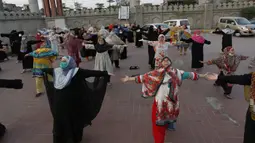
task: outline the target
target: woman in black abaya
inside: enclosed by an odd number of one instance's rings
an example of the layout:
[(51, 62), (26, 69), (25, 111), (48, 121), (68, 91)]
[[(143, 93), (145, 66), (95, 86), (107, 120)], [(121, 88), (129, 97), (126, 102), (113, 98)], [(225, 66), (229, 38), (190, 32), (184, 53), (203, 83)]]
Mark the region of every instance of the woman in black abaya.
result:
[(227, 27), (228, 28), (224, 29), (221, 31), (219, 32), (223, 35), (222, 38), (222, 49), (221, 49), (223, 53), (225, 51), (223, 50), (227, 47), (232, 46), (232, 36), (234, 32), (235, 31)]
[[(53, 128), (53, 137), (54, 143), (80, 143), (82, 139), (83, 133), (83, 128), (88, 125), (91, 125), (91, 121), (96, 117), (100, 110), (104, 97), (106, 90), (109, 74), (105, 71), (86, 70), (76, 67), (76, 64), (73, 58), (69, 56), (66, 56), (61, 59), (60, 67), (53, 69), (43, 69), (46, 89), (49, 101), (51, 111), (54, 119)], [(96, 77), (97, 83), (89, 83), (84, 79), (90, 77)], [(48, 79), (53, 75), (53, 82)]]
[(135, 33), (136, 31), (135, 45), (138, 49), (139, 48), (143, 46), (143, 42), (142, 41), (138, 41), (142, 39), (142, 28), (141, 30), (140, 25), (138, 25), (138, 26), (134, 28)]
[(253, 73), (241, 75), (233, 75), (223, 76), (215, 74), (209, 75), (208, 78), (210, 80), (217, 80), (225, 84), (233, 84), (244, 85), (244, 95), (245, 99), (249, 104), (249, 106), (246, 113), (245, 125), (245, 129), (244, 134), (243, 143), (255, 143), (255, 138), (254, 134), (255, 130), (255, 107), (254, 103), (255, 95), (255, 74), (253, 71)]
[(9, 59), (6, 53), (6, 46), (5, 48), (6, 44), (5, 46), (1, 40), (0, 41), (0, 62), (3, 62), (5, 60), (9, 60)]
[(9, 38), (10, 42), (11, 50), (13, 55), (17, 55), (18, 56), (17, 59), (18, 62), (21, 62), (19, 55), (21, 46), (21, 35), (24, 35), (24, 32), (23, 31), (17, 32), (16, 30), (12, 30), (11, 33), (7, 34), (1, 34), (1, 37), (5, 37)]
[(204, 61), (204, 54), (203, 50), (204, 44), (211, 44), (211, 42), (206, 40), (207, 39), (204, 39), (200, 34), (202, 33), (199, 31), (195, 31), (193, 36), (191, 37), (193, 38), (187, 39), (181, 39), (181, 41), (183, 41), (187, 43), (192, 43), (191, 51), (192, 57), (192, 62), (191, 67), (196, 71), (204, 66), (204, 64), (200, 62), (203, 61)]

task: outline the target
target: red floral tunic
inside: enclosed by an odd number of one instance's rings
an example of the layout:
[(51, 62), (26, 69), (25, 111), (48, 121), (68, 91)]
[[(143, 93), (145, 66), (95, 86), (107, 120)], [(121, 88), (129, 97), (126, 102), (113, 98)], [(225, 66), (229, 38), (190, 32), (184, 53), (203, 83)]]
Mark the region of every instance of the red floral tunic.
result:
[(169, 67), (170, 68), (161, 68), (144, 74), (136, 77), (136, 82), (138, 83), (142, 83), (142, 94), (143, 98), (154, 97), (157, 108), (156, 115), (157, 119), (156, 124), (159, 125), (163, 125), (167, 124), (176, 120), (179, 114), (179, 106), (180, 108), (179, 99), (179, 87), (181, 86), (182, 80), (187, 79), (197, 80), (198, 79), (198, 75), (196, 73), (192, 72), (187, 72)]

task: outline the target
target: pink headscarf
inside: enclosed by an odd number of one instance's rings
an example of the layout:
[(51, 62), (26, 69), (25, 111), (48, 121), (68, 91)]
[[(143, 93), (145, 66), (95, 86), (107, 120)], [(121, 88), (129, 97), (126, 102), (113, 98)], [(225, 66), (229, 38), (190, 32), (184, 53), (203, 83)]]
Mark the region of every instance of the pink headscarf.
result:
[(205, 40), (203, 36), (199, 35), (201, 34), (201, 31), (197, 30), (196, 30), (193, 35), (192, 38), (192, 40), (198, 43), (203, 44), (204, 44)]

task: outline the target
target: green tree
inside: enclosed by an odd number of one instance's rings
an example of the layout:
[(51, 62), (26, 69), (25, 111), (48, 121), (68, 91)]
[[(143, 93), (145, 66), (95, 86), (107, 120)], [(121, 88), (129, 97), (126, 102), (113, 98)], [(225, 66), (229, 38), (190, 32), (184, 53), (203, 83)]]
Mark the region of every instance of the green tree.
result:
[(111, 7), (111, 4), (115, 2), (115, 0), (107, 0), (108, 4), (109, 2), (109, 7)]
[(190, 4), (197, 4), (197, 0), (183, 0), (183, 4), (189, 5)]
[(249, 7), (247, 8), (243, 8), (240, 13), (241, 16), (246, 18), (250, 20), (251, 19), (255, 17), (255, 7)]
[(74, 5), (76, 10), (82, 9), (82, 4), (77, 2), (75, 2)]
[(104, 3), (96, 3), (96, 5), (97, 9), (101, 9), (104, 8)]

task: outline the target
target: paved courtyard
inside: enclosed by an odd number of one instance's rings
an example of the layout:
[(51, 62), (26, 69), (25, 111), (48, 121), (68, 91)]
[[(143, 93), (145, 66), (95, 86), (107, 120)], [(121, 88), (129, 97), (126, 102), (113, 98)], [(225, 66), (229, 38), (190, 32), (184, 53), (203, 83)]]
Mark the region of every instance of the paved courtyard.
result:
[[(243, 98), (243, 88), (240, 86), (234, 86), (233, 93), (234, 99), (230, 100), (224, 98), (222, 89), (214, 87), (213, 82), (202, 79), (198, 81), (185, 81), (181, 88), (181, 113), (177, 125), (177, 130), (174, 132), (167, 132), (166, 143), (241, 143), (243, 135), (244, 121), (245, 113), (248, 105)], [(144, 99), (140, 97), (141, 86), (133, 83), (124, 84), (120, 82), (120, 78), (125, 75), (141, 74), (149, 71), (147, 56), (147, 48), (145, 47), (140, 49), (134, 48), (131, 44), (128, 50), (128, 59), (120, 62), (121, 69), (115, 69), (115, 75), (112, 79), (113, 86), (109, 87), (100, 113), (94, 121), (92, 126), (85, 128), (84, 133), (83, 143), (153, 143), (151, 124), (151, 109), (152, 99)], [(0, 78), (11, 78), (9, 79), (19, 78), (23, 79), (24, 85), (24, 89), (20, 90), (0, 89), (0, 121), (7, 126), (8, 132), (1, 143), (52, 143), (52, 120), (46, 96), (35, 98), (35, 82), (31, 77), (31, 73), (20, 74), (21, 68), (21, 64), (15, 64), (15, 60), (13, 59), (0, 65), (4, 69), (0, 74)], [(233, 38), (233, 44), (237, 53), (241, 53), (244, 55), (253, 56), (255, 52), (254, 37), (246, 37), (244, 38)], [(205, 60), (210, 59), (217, 56), (221, 48), (221, 36), (209, 34), (205, 37), (213, 43), (209, 46), (205, 46)], [(180, 57), (176, 49), (174, 48), (169, 50), (170, 58), (174, 60), (183, 60), (185, 64), (176, 66), (190, 72), (190, 53), (184, 57)], [(243, 61), (240, 66), (237, 73), (246, 73), (251, 71), (247, 67), (249, 61)], [(83, 68), (93, 69), (94, 61), (84, 61), (81, 66)], [(201, 72), (218, 72), (215, 66), (207, 67)], [(130, 71), (128, 67), (134, 65), (140, 66), (139, 70)]]

